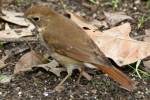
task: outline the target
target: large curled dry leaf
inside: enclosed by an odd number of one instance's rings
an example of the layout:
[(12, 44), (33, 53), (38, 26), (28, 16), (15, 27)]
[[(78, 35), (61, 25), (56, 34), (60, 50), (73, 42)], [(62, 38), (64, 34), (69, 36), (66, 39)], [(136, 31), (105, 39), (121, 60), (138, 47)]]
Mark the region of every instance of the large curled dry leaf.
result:
[(60, 76), (60, 74), (62, 71), (66, 71), (66, 68), (57, 68), (55, 67), (59, 66), (58, 62), (54, 60), (53, 60), (49, 63), (47, 63), (47, 61), (42, 55), (38, 54), (34, 51), (31, 51), (23, 55), (17, 63), (15, 67), (14, 73), (17, 74), (17, 73), (31, 70), (33, 67), (39, 67), (44, 68), (44, 69), (53, 73), (58, 76)]
[(34, 51), (30, 51), (32, 52), (29, 52), (23, 55), (16, 64), (15, 67), (14, 72), (15, 74), (20, 72), (25, 71), (31, 70), (33, 66), (44, 63), (42, 61), (42, 56), (38, 54)]
[(150, 56), (150, 43), (146, 42), (138, 41), (133, 39), (129, 37), (129, 34), (131, 30), (131, 27), (129, 23), (126, 23), (122, 25), (112, 28), (103, 32), (98, 31), (96, 27), (91, 25), (91, 24), (86, 23), (71, 13), (69, 13), (71, 17), (70, 19), (74, 22), (86, 32), (93, 40), (97, 45), (102, 52), (108, 57), (112, 59), (120, 66), (121, 66), (133, 63), (139, 60), (148, 57), (146, 56)]

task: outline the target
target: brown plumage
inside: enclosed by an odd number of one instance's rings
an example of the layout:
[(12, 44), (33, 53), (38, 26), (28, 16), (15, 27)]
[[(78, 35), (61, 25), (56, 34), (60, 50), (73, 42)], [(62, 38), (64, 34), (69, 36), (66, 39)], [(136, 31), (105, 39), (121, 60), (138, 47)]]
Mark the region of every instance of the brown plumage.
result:
[[(131, 80), (123, 73), (113, 66), (105, 56), (99, 49), (95, 43), (92, 40), (83, 30), (70, 20), (59, 14), (53, 11), (47, 7), (39, 5), (37, 5), (30, 8), (26, 11), (25, 16), (26, 16), (36, 24), (41, 30), (40, 34), (46, 46), (51, 50), (52, 54), (57, 54), (69, 58), (67, 59), (72, 59), (71, 63), (70, 60), (62, 61), (64, 59), (62, 59), (58, 62), (64, 62), (61, 64), (66, 65), (68, 65), (72, 63), (76, 65), (82, 65), (82, 63), (89, 63), (94, 65), (100, 70), (107, 74), (116, 81), (121, 84), (122, 87), (130, 91), (131, 90), (134, 88), (134, 82)], [(55, 56), (54, 57), (57, 61), (57, 57)]]

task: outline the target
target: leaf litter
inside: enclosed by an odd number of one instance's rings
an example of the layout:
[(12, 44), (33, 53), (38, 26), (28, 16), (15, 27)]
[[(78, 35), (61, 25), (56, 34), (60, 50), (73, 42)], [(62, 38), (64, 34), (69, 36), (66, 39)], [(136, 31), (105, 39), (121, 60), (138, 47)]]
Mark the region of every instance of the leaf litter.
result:
[[(70, 19), (74, 22), (86, 32), (93, 40), (97, 45), (102, 52), (108, 57), (115, 61), (119, 66), (122, 66), (130, 64), (142, 59), (146, 58), (146, 57), (150, 56), (150, 43), (141, 41), (138, 41), (131, 38), (130, 37), (129, 35), (131, 31), (131, 28), (130, 23), (125, 23), (119, 26), (114, 27), (108, 30), (102, 31), (104, 32), (99, 31), (96, 27), (92, 25), (87, 23), (88, 22), (83, 21), (77, 17), (78, 16), (73, 14), (69, 12), (68, 12), (70, 15), (71, 16)], [(86, 28), (86, 29), (84, 28), (85, 26)]]
[[(131, 39), (128, 34), (131, 32), (131, 27), (129, 23), (126, 23), (121, 25), (102, 32), (98, 31), (98, 27), (94, 26), (95, 21), (92, 25), (87, 23), (81, 20), (75, 15), (69, 13), (71, 16), (71, 20), (73, 21), (83, 29), (93, 40), (103, 52), (107, 57), (111, 58), (120, 66), (130, 64), (139, 60), (145, 58), (150, 55), (149, 49), (150, 44), (146, 42), (143, 42)], [(2, 19), (6, 21), (17, 25), (26, 27), (27, 28), (11, 29), (7, 23), (5, 25), (5, 30), (1, 31), (0, 32), (1, 36), (0, 39), (9, 38), (16, 38), (14, 39), (20, 38), (25, 36), (29, 36), (33, 35), (32, 32), (35, 28), (33, 24), (21, 17), (24, 14), (13, 12), (4, 11), (2, 12), (6, 15), (4, 16), (0, 16)], [(19, 61), (17, 63), (15, 67), (14, 74), (18, 73), (22, 71), (27, 71), (33, 69), (31, 68), (35, 66), (37, 67), (41, 67), (49, 71), (50, 71), (56, 75), (59, 76), (62, 71), (66, 71), (66, 69), (62, 68), (55, 68), (60, 64), (54, 60), (51, 62), (47, 64), (43, 64), (41, 61), (42, 58), (36, 53), (33, 51), (31, 51), (21, 57)], [(119, 23), (124, 20), (131, 20), (133, 19), (129, 16), (128, 16), (123, 13), (116, 13), (114, 14), (117, 14), (110, 18), (109, 16), (113, 14), (115, 13), (109, 13), (104, 12), (106, 19), (109, 24), (113, 26)], [(100, 26), (104, 25), (102, 26), (108, 27), (106, 23), (103, 23), (105, 22), (97, 24)], [(140, 46), (142, 48), (137, 48)]]
[(104, 12), (104, 14), (106, 18), (106, 22), (110, 24), (108, 25), (114, 26), (121, 22), (125, 20), (133, 20), (133, 18), (125, 14), (125, 12), (114, 12), (112, 13), (108, 12)]
[(19, 13), (12, 11), (2, 10), (3, 15), (0, 17), (2, 19), (8, 22), (21, 26), (27, 26), (25, 27), (29, 26), (29, 22), (28, 24), (25, 20), (25, 18), (23, 18), (24, 13)]
[[(0, 34), (2, 34), (4, 35), (1, 35), (0, 40), (11, 39), (17, 39), (21, 38), (25, 36), (31, 36), (33, 35), (32, 32), (35, 28), (35, 27), (31, 22), (26, 19), (23, 18), (23, 13), (19, 13), (11, 11), (7, 11), (3, 10), (2, 9), (4, 16), (0, 16), (4, 21), (12, 23), (20, 26), (24, 26), (26, 28), (23, 28), (11, 29), (7, 23), (5, 25), (5, 30), (0, 31)], [(57, 68), (55, 67), (59, 66), (58, 62), (54, 60), (53, 59), (50, 63), (44, 64), (42, 63), (45, 63), (40, 61), (44, 58), (42, 56), (38, 54), (34, 51), (30, 51), (32, 52), (29, 52), (23, 55), (16, 64), (15, 66), (14, 73), (14, 74), (18, 74), (17, 73), (31, 70), (34, 67), (41, 67), (47, 70), (47, 71), (51, 71), (53, 73), (57, 76), (60, 76), (60, 74), (62, 71), (66, 71), (66, 69), (64, 68)], [(87, 78), (89, 80), (92, 78), (85, 72), (83, 72), (83, 76)]]
[[(129, 33), (131, 32), (131, 27), (129, 23), (126, 23), (121, 25), (102, 32), (98, 31), (98, 28), (92, 24), (89, 23), (89, 24), (84, 21), (80, 20), (79, 17), (68, 12), (71, 16), (71, 20), (73, 21), (85, 31), (93, 40), (104, 54), (108, 57), (112, 59), (120, 66), (121, 66), (133, 63), (150, 55), (149, 50), (149, 43), (140, 41), (134, 40), (129, 37)], [(29, 26), (28, 28), (12, 29), (10, 28), (8, 24), (5, 24), (5, 29), (4, 31), (0, 31), (0, 34), (4, 34), (0, 38), (4, 39), (5, 38), (20, 38), (26, 36), (31, 36), (32, 34), (32, 30), (36, 28), (35, 27), (33, 24), (26, 23), (28, 22), (23, 18), (19, 16), (23, 16), (23, 14), (14, 12), (3, 11), (5, 15), (6, 16), (10, 15), (10, 14), (14, 16), (7, 20), (7, 16), (5, 19), (4, 15), (2, 19), (12, 23), (17, 24), (23, 26)], [(109, 18), (108, 15), (110, 15), (114, 14), (114, 13), (108, 13), (104, 12), (105, 15), (107, 20), (111, 20), (109, 24), (115, 25), (123, 20), (129, 19), (132, 20), (132, 18), (128, 16), (123, 13), (115, 13), (115, 15), (114, 17), (116, 18)], [(26, 62), (28, 66), (29, 63), (30, 67), (26, 69), (26, 65), (24, 65), (25, 70), (30, 69), (34, 64), (32, 63), (39, 64), (39, 62), (35, 62)], [(20, 71), (16, 71), (17, 70), (20, 63), (19, 62), (27, 58), (25, 57), (27, 56), (23, 56), (18, 63), (17, 63), (15, 68), (15, 72), (19, 72)], [(22, 22), (22, 24), (18, 23), (13, 23), (17, 21), (15, 20), (21, 20)], [(113, 20), (116, 19), (118, 18), (116, 17), (120, 17), (119, 21), (113, 22)], [(55, 72), (57, 68), (53, 69), (53, 70), (51, 69), (52, 73), (54, 71), (54, 74), (56, 74)], [(106, 27), (108, 27), (106, 23), (102, 24)], [(140, 46), (142, 48), (137, 48)], [(24, 70), (22, 67), (22, 71)], [(40, 64), (42, 64), (41, 61)], [(56, 75), (59, 76), (59, 74)], [(27, 57), (28, 58), (29, 54)]]
[(2, 11), (4, 15), (1, 15), (0, 18), (5, 21), (11, 23), (15, 24), (22, 27), (23, 28), (15, 28), (13, 29), (9, 27), (8, 23), (5, 24), (5, 29), (1, 31), (0, 32), (0, 40), (11, 39), (16, 39), (27, 36), (32, 36), (33, 34), (33, 32), (32, 32), (35, 28), (35, 26), (29, 21), (23, 17), (23, 13), (13, 12), (15, 11), (10, 11), (2, 10)]
[(15, 67), (14, 72), (15, 74), (20, 72), (23, 71), (27, 71), (32, 69), (32, 66), (36, 66), (35, 65), (43, 63), (42, 60), (42, 56), (33, 51), (29, 51), (31, 52), (28, 52), (22, 56), (16, 64)]
[(15, 66), (14, 73), (17, 74), (17, 73), (31, 70), (33, 67), (39, 67), (44, 68), (44, 69), (53, 73), (58, 76), (60, 76), (60, 74), (62, 71), (66, 71), (66, 69), (64, 68), (57, 68), (55, 67), (59, 66), (58, 62), (57, 62), (54, 60), (53, 60), (48, 63), (47, 60), (48, 59), (46, 59), (41, 55), (35, 52), (35, 51), (31, 51), (27, 53), (22, 56), (19, 60)]

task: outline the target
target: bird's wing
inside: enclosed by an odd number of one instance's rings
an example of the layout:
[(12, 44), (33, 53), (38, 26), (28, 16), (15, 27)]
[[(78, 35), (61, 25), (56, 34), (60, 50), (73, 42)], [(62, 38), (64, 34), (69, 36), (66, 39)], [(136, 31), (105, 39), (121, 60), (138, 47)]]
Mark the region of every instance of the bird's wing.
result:
[[(83, 30), (70, 20), (60, 15), (57, 15), (50, 24), (47, 28), (44, 34), (43, 35), (45, 36), (43, 36), (46, 42), (48, 42), (49, 47), (54, 47), (56, 52), (61, 53), (59, 54), (65, 55), (74, 59), (85, 62), (93, 63), (103, 65), (111, 65), (108, 60), (105, 56), (99, 49), (95, 43), (93, 41)], [(56, 23), (58, 20), (60, 24)]]

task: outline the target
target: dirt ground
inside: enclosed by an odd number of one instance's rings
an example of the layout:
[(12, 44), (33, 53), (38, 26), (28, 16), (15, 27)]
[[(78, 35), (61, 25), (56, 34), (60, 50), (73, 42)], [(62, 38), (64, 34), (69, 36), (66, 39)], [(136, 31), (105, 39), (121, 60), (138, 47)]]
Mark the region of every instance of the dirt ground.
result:
[[(80, 85), (76, 85), (76, 81), (79, 75), (78, 71), (74, 71), (73, 75), (64, 83), (65, 89), (62, 93), (56, 92), (52, 92), (53, 88), (62, 80), (66, 73), (62, 73), (61, 77), (58, 77), (53, 74), (42, 69), (42, 68), (38, 69), (34, 69), (31, 71), (18, 74), (13, 77), (10, 83), (0, 84), (0, 100), (149, 100), (150, 96), (150, 77), (139, 79), (137, 76), (133, 75), (133, 70), (127, 66), (126, 68), (121, 70), (124, 72), (137, 82), (137, 88), (133, 92), (129, 92), (125, 90), (118, 87), (118, 84), (104, 74), (95, 70), (88, 69), (87, 71), (94, 77), (91, 81), (86, 80), (85, 78), (81, 78)], [(150, 6), (148, 6), (148, 0), (120, 0), (119, 6), (113, 11), (113, 7), (111, 2), (112, 0), (99, 0), (99, 4), (93, 4), (87, 1), (91, 0), (13, 0), (10, 4), (5, 4), (5, 8), (23, 12), (34, 2), (39, 2), (48, 4), (51, 7), (61, 13), (64, 11), (63, 7), (73, 12), (80, 13), (85, 19), (90, 20), (94, 19), (101, 20), (103, 19), (103, 11), (110, 12), (120, 11), (124, 11), (135, 20), (131, 22), (132, 30), (131, 35), (133, 38), (140, 35), (144, 34), (145, 29), (150, 29), (150, 20), (145, 21), (144, 26), (138, 30), (137, 26), (139, 17), (144, 15), (146, 17), (150, 15)], [(27, 48), (24, 52), (30, 51), (26, 43), (5, 43), (4, 46), (0, 49), (1, 51), (0, 55), (3, 56), (5, 51), (10, 50), (15, 51), (15, 48)], [(8, 65), (8, 66), (0, 70), (0, 74), (13, 75), (14, 65)], [(17, 62), (20, 57), (21, 57), (22, 53), (20, 53), (8, 59), (6, 63), (9, 62)], [(31, 43), (35, 50), (43, 51), (39, 43)]]

